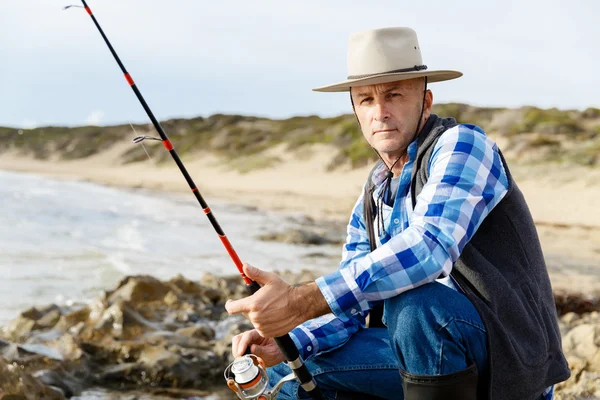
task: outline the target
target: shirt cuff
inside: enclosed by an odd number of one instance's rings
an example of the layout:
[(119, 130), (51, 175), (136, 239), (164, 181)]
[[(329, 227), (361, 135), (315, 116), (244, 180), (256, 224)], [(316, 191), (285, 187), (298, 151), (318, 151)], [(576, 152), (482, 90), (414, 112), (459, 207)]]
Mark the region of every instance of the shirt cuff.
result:
[(370, 309), (369, 305), (355, 279), (351, 268), (344, 268), (322, 277), (317, 278), (316, 282), (320, 290), (331, 309), (333, 314), (345, 322), (361, 312), (364, 312)]
[(289, 334), (296, 346), (302, 359), (306, 360), (310, 357), (314, 356), (318, 351), (318, 343), (314, 335), (307, 329), (300, 325), (289, 332)]

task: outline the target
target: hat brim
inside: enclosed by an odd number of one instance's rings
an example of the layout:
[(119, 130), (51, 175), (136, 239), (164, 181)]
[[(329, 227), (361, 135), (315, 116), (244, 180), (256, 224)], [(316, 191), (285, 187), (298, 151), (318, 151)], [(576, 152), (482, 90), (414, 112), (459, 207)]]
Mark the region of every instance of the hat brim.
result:
[(336, 84), (324, 86), (312, 89), (313, 91), (324, 92), (342, 92), (349, 91), (351, 87), (380, 84), (423, 77), (428, 77), (428, 82), (437, 82), (455, 79), (460, 77), (464, 74), (458, 71), (448, 70), (434, 70), (432, 71), (420, 71), (384, 74), (363, 78), (347, 80)]

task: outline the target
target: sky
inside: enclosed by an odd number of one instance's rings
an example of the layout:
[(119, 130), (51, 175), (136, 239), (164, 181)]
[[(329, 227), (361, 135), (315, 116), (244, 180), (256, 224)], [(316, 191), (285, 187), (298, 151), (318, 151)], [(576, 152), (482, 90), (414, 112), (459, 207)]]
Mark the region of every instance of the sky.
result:
[[(283, 118), (299, 115), (332, 116), (351, 112), (347, 93), (316, 93), (310, 89), (346, 79), (346, 55), (348, 35), (359, 30), (405, 25), (416, 29), (425, 64), (431, 69), (454, 69), (465, 73), (459, 80), (431, 84), (435, 102), (461, 102), (479, 106), (517, 107), (531, 105), (544, 108), (581, 109), (600, 106), (600, 22), (600, 0), (445, 1), (331, 0), (282, 1), (192, 0), (88, 0), (91, 9), (159, 121), (227, 113)], [(149, 122), (146, 115), (87, 13), (78, 7), (63, 11), (64, 5), (79, 4), (76, 0), (0, 0), (0, 126), (31, 128), (50, 125), (75, 126)]]

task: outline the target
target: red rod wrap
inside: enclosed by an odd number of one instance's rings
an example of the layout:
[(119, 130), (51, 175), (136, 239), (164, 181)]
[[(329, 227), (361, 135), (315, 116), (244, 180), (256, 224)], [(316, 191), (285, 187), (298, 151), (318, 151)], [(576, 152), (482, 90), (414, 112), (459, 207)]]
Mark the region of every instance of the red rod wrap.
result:
[(92, 13), (92, 12), (90, 8), (88, 7), (84, 7), (87, 12), (91, 17)]
[(135, 84), (129, 73), (126, 73), (124, 74), (125, 78), (130, 86), (133, 86)]
[(204, 209), (203, 210), (205, 214), (209, 214), (211, 211), (209, 207), (208, 207)]
[(253, 282), (248, 278), (247, 278), (243, 272), (243, 265), (237, 254), (233, 248), (227, 237), (224, 235), (218, 235), (231, 258), (234, 262), (246, 284), (249, 285)]
[(173, 146), (169, 139), (167, 139), (162, 141), (165, 148), (169, 151), (173, 150)]

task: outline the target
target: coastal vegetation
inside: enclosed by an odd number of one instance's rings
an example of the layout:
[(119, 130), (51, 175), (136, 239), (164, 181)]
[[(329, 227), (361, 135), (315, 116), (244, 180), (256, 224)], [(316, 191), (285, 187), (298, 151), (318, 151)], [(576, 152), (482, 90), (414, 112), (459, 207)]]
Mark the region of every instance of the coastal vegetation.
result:
[[(375, 154), (365, 143), (354, 116), (350, 114), (329, 118), (314, 116), (300, 116), (277, 120), (250, 116), (217, 114), (207, 117), (168, 120), (160, 122), (181, 156), (205, 152), (209, 152), (232, 162), (234, 167), (244, 171), (272, 167), (282, 160), (275, 156), (268, 151), (281, 145), (286, 151), (297, 152), (316, 144), (331, 145), (335, 150), (328, 168), (332, 170), (342, 166), (354, 168), (363, 166), (376, 158)], [(454, 117), (458, 122), (478, 125), (500, 143), (504, 155), (513, 162), (526, 164), (555, 163), (569, 165), (597, 166), (600, 162), (600, 108), (589, 108), (583, 111), (574, 110), (542, 109), (534, 107), (523, 107), (518, 109), (478, 107), (457, 103), (435, 105), (433, 112), (443, 117)], [(133, 125), (99, 126), (64, 127), (52, 126), (24, 129), (0, 127), (1, 152), (12, 150), (22, 155), (42, 159), (74, 160), (92, 156), (139, 135), (157, 136), (150, 123)], [(158, 141), (145, 141), (143, 146), (124, 146), (119, 160), (124, 164), (145, 160), (147, 151), (156, 162), (166, 161), (169, 157)]]

